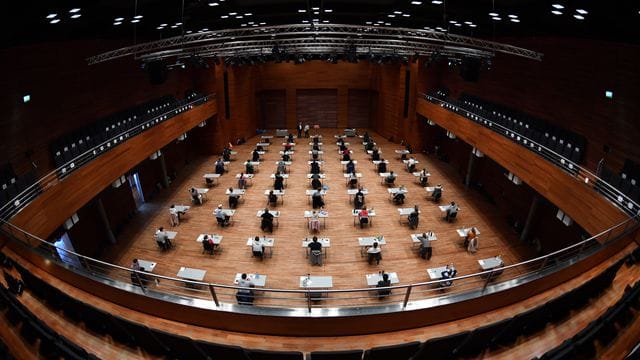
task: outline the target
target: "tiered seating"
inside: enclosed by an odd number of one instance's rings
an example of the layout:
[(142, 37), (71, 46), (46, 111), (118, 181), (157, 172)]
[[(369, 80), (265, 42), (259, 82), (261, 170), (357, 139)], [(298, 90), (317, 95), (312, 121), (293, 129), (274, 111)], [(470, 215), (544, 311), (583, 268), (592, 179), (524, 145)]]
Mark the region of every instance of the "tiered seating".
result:
[[(637, 204), (640, 204), (640, 165), (639, 165), (632, 161), (627, 159), (621, 172), (617, 174), (607, 167), (603, 167), (601, 172), (600, 177), (604, 182), (612, 186), (619, 191), (624, 194), (630, 199)], [(633, 209), (634, 205), (627, 202), (622, 196), (615, 194), (611, 194), (612, 190), (605, 184), (597, 182), (596, 187), (600, 192), (611, 195), (621, 206)]]
[[(26, 190), (29, 186), (33, 185), (36, 181), (34, 173), (30, 172), (21, 176), (15, 174), (10, 164), (6, 163), (0, 167), (0, 208), (3, 208), (17, 196)], [(37, 187), (21, 198), (19, 204), (12, 204), (0, 212), (0, 217), (5, 219), (15, 212), (18, 207), (28, 202), (37, 196), (42, 190), (38, 187)]]

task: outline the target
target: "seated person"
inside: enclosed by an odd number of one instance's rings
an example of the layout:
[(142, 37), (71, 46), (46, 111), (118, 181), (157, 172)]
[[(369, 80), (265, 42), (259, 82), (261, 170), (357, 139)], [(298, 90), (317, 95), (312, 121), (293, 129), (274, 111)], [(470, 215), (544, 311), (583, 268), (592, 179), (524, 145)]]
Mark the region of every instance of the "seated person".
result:
[(203, 252), (206, 251), (207, 251), (211, 254), (213, 254), (213, 252), (215, 249), (215, 245), (213, 241), (208, 235), (204, 235), (202, 243), (203, 247)]
[(259, 155), (258, 150), (254, 149), (254, 151), (252, 153), (252, 161), (256, 162), (260, 160), (260, 153)]
[(223, 160), (220, 158), (216, 161), (215, 166), (215, 173), (220, 175), (224, 174), (225, 171), (224, 164)]
[(228, 190), (229, 192), (229, 196), (228, 200), (229, 206), (231, 209), (235, 209), (237, 207), (239, 200), (239, 195), (234, 194), (234, 190), (231, 186)]
[(384, 159), (380, 159), (381, 162), (378, 165), (378, 172), (381, 173), (386, 173), (387, 171), (387, 165), (384, 161)]
[(377, 161), (381, 159), (380, 154), (378, 150), (376, 149), (374, 149), (371, 156), (372, 161)]
[(286, 152), (290, 151), (291, 150), (293, 146), (291, 142), (286, 142), (283, 146), (283, 151)]
[(439, 184), (434, 187), (434, 191), (432, 192), (431, 197), (434, 202), (438, 202), (441, 199), (442, 195), (442, 185)]
[(247, 274), (243, 273), (239, 281), (238, 282), (238, 286), (241, 287), (237, 292), (236, 296), (238, 304), (249, 305), (253, 305), (254, 295), (254, 291), (252, 290), (255, 286), (251, 280), (249, 280)]
[(376, 260), (376, 264), (379, 264), (381, 259), (382, 259), (381, 254), (381, 249), (378, 244), (377, 242), (374, 242), (372, 247), (367, 248), (368, 259), (368, 263), (371, 264)]
[(363, 228), (365, 224), (369, 224), (369, 214), (367, 209), (365, 207), (358, 212), (358, 216), (360, 227)]
[(284, 180), (283, 176), (279, 173), (277, 173), (275, 174), (274, 185), (274, 189), (277, 190), (283, 190), (284, 188)]
[(310, 218), (309, 219), (309, 229), (312, 231), (316, 231), (316, 232), (320, 231), (320, 220), (318, 212), (315, 210), (313, 210)]
[(357, 209), (361, 209), (364, 207), (365, 203), (365, 197), (363, 191), (362, 193), (362, 188), (360, 188), (354, 197), (354, 208)]
[(385, 183), (390, 186), (394, 184), (397, 176), (395, 175), (393, 171), (391, 171), (387, 177), (385, 179)]
[(363, 135), (363, 142), (367, 142), (367, 144), (370, 140), (370, 136), (366, 130), (365, 133)]
[(205, 181), (208, 188), (209, 187), (213, 186), (214, 182), (213, 178), (207, 177), (206, 179), (205, 177)]
[(312, 139), (312, 141), (314, 145), (314, 146), (318, 144), (319, 144), (319, 138), (318, 136), (314, 136)]
[(256, 145), (256, 146), (255, 150), (260, 151), (258, 152), (263, 151), (264, 151), (263, 147), (260, 145)]
[(321, 191), (322, 190), (317, 190), (313, 193), (312, 198), (312, 207), (315, 209), (324, 207), (325, 205)]
[(310, 165), (310, 173), (314, 174), (318, 174), (321, 172), (319, 163), (316, 161), (312, 161), (312, 162)]
[(289, 162), (287, 161), (291, 161), (291, 158), (289, 154), (288, 153), (284, 153), (282, 156), (282, 161)]
[(373, 142), (367, 142), (366, 146), (365, 144), (365, 149), (366, 151), (373, 150), (374, 146)]
[(195, 188), (191, 188), (190, 190), (190, 194), (192, 198), (192, 202), (195, 204), (197, 204), (202, 205), (203, 201), (202, 200), (202, 195), (198, 193), (198, 192)]
[(265, 208), (262, 215), (261, 216), (262, 220), (261, 221), (261, 230), (270, 232), (271, 234), (273, 231), (273, 223), (274, 215), (270, 213), (268, 208)]
[(418, 240), (420, 240), (420, 247), (419, 251), (421, 258), (429, 260), (432, 256), (432, 247), (430, 239), (433, 234), (432, 230), (426, 233), (421, 234), (423, 235), (418, 236)]
[(444, 279), (443, 280), (447, 279), (447, 281), (440, 282), (439, 285), (442, 287), (450, 287), (453, 283), (452, 279), (456, 276), (457, 272), (457, 271), (453, 265), (454, 264), (451, 264), (446, 266), (445, 270), (441, 272), (441, 279)]
[(162, 250), (167, 250), (171, 248), (172, 246), (171, 242), (168, 236), (163, 227), (159, 227), (155, 234), (155, 240)]
[[(319, 174), (314, 174), (313, 173), (312, 178), (311, 185), (314, 190), (318, 190), (322, 189), (322, 183), (319, 177), (319, 176)], [(314, 176), (318, 176), (318, 177), (313, 177)]]
[(458, 210), (459, 210), (458, 205), (454, 202), (452, 201), (450, 205), (447, 207), (446, 214), (444, 218), (447, 221), (449, 221), (455, 218), (456, 218)]
[(349, 158), (347, 165), (346, 163), (346, 172), (349, 173), (355, 173), (356, 171), (355, 164), (352, 159), (351, 161)]
[(407, 162), (407, 168), (408, 172), (414, 173), (416, 165), (416, 161), (413, 156), (412, 157), (411, 156)]
[(286, 165), (284, 161), (285, 160), (280, 160), (277, 165), (277, 167), (276, 172), (278, 173), (285, 174), (286, 172)]
[(245, 177), (244, 173), (240, 173), (240, 175), (238, 179), (238, 188), (241, 189), (245, 189), (246, 187), (246, 181), (247, 177)]
[(317, 141), (316, 142), (316, 138), (314, 138), (314, 142), (312, 146), (312, 152), (313, 150), (320, 151), (320, 147)]
[(222, 204), (219, 204), (217, 208), (214, 211), (215, 216), (217, 221), (220, 225), (225, 226), (229, 225), (230, 217), (223, 211)]
[(348, 183), (349, 187), (352, 189), (356, 188), (358, 183), (358, 181), (357, 177), (355, 173), (351, 172), (350, 174), (349, 172)]
[(348, 149), (344, 148), (346, 149), (342, 151), (342, 161), (351, 161), (350, 153)]
[(245, 172), (248, 174), (254, 174), (255, 170), (253, 164), (252, 165), (251, 161), (247, 160), (245, 163)]
[(471, 253), (475, 253), (478, 249), (478, 239), (475, 227), (472, 227), (468, 232), (466, 236), (464, 241), (463, 246), (467, 248), (467, 251)]
[(294, 137), (292, 133), (289, 133), (287, 137), (287, 142), (290, 143), (294, 143)]
[(319, 151), (316, 149), (312, 149), (311, 151), (312, 159), (314, 160), (318, 160), (319, 155)]
[(318, 237), (314, 236), (312, 241), (308, 245), (310, 253), (311, 264), (314, 265), (322, 265), (322, 243), (318, 242)]
[(264, 246), (258, 236), (255, 236), (254, 240), (252, 244), (252, 253), (254, 257), (258, 257), (262, 260), (264, 256)]
[(348, 149), (344, 142), (344, 140), (340, 139), (339, 142), (339, 150), (340, 154), (343, 154), (344, 151)]
[(231, 151), (229, 147), (225, 147), (222, 153), (224, 162), (225, 161), (230, 161)]
[[(391, 286), (391, 282), (387, 273), (383, 273), (382, 275), (382, 279), (378, 281), (378, 282), (376, 286), (378, 288), (383, 288)], [(391, 294), (391, 289), (381, 289), (379, 290), (378, 291), (378, 297), (381, 298), (385, 297)]]
[(394, 204), (398, 205), (400, 204), (404, 204), (405, 197), (404, 193), (400, 192), (398, 192), (394, 194), (393, 199)]
[(268, 201), (269, 205), (274, 206), (274, 207), (277, 206), (278, 197), (277, 196), (274, 192), (274, 190), (270, 190), (269, 194), (268, 195)]
[(427, 186), (429, 178), (426, 168), (422, 168), (424, 169), (421, 171), (419, 180), (422, 187), (423, 185), (423, 187)]
[(415, 205), (414, 208), (413, 212), (409, 214), (408, 219), (409, 226), (411, 229), (415, 229), (418, 227), (419, 219), (419, 212), (418, 205)]

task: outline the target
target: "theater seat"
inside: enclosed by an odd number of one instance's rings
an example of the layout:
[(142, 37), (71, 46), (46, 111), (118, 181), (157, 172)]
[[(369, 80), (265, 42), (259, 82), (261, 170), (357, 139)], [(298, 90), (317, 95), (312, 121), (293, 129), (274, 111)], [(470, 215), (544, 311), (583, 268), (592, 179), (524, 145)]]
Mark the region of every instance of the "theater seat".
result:
[(277, 351), (255, 350), (247, 350), (248, 355), (250, 360), (304, 360), (303, 353), (294, 351)]
[(420, 342), (415, 341), (407, 343), (387, 346), (375, 347), (365, 351), (364, 356), (364, 360), (379, 360), (394, 359), (401, 360), (410, 359), (418, 350), (420, 346)]
[(307, 356), (307, 360), (361, 360), (363, 355), (363, 350), (347, 350), (343, 351), (318, 351), (312, 352)]
[(245, 360), (250, 360), (245, 350), (239, 346), (218, 344), (208, 342), (204, 341), (195, 341), (195, 344), (208, 356), (212, 359), (222, 359)]

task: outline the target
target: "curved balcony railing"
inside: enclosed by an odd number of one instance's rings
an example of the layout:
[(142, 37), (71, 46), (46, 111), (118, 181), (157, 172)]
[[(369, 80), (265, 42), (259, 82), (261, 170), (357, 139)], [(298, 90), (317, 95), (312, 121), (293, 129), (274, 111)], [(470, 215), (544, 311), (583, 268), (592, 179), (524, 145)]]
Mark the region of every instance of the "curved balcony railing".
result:
[(7, 220), (25, 206), (46, 190), (64, 179), (67, 175), (123, 142), (165, 121), (182, 112), (186, 111), (215, 97), (215, 93), (199, 97), (190, 101), (180, 104), (176, 107), (170, 109), (138, 125), (120, 133), (88, 150), (63, 164), (56, 169), (45, 175), (33, 184), (29, 186), (15, 197), (0, 208), (0, 219)]
[(588, 170), (569, 159), (541, 144), (496, 122), (485, 118), (467, 109), (463, 108), (460, 104), (446, 101), (422, 92), (421, 94), (424, 98), (429, 101), (469, 119), (490, 129), (506, 137), (541, 156), (573, 176), (579, 181), (583, 182), (601, 194), (630, 216), (635, 216), (640, 214), (640, 205), (620, 191)]

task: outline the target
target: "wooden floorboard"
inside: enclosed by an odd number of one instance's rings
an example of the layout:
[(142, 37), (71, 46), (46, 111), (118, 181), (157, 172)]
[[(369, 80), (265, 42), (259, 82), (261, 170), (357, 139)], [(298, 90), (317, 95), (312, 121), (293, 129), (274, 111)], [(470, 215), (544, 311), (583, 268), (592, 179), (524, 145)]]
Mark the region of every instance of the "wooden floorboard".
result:
[[(230, 169), (208, 193), (205, 205), (192, 207), (178, 227), (170, 228), (168, 210), (170, 204), (190, 204), (189, 187), (205, 187), (202, 174), (213, 171), (215, 157), (195, 159), (178, 175), (178, 179), (166, 190), (141, 208), (138, 215), (118, 237), (117, 243), (106, 250), (104, 260), (128, 267), (134, 257), (157, 262), (155, 273), (174, 277), (181, 266), (208, 270), (204, 281), (230, 285), (237, 272), (266, 274), (268, 288), (294, 289), (298, 287), (298, 275), (332, 275), (335, 289), (366, 288), (365, 274), (381, 271), (397, 272), (401, 284), (427, 281), (426, 268), (455, 263), (459, 276), (480, 271), (477, 260), (502, 254), (506, 264), (512, 264), (530, 258), (533, 253), (529, 246), (522, 243), (495, 207), (478, 194), (462, 184), (460, 176), (448, 165), (422, 154), (416, 154), (420, 168), (425, 167), (432, 173), (430, 184), (442, 184), (445, 188), (441, 205), (454, 200), (462, 207), (455, 223), (443, 222), (438, 206), (428, 200), (426, 192), (406, 170), (394, 151), (401, 147), (370, 131), (382, 152), (382, 156), (390, 161), (389, 168), (398, 174), (397, 184), (406, 186), (409, 191), (404, 207), (419, 206), (421, 213), (418, 231), (412, 230), (400, 223), (396, 205), (392, 204), (387, 191), (358, 138), (349, 138), (354, 159), (358, 161), (357, 170), (363, 174), (361, 182), (370, 192), (365, 201), (378, 212), (371, 228), (361, 229), (353, 226), (350, 204), (334, 137), (337, 130), (323, 129), (325, 185), (329, 187), (325, 200), (329, 217), (319, 236), (331, 238), (331, 246), (323, 266), (311, 266), (301, 246), (302, 239), (310, 236), (302, 211), (311, 209), (304, 191), (310, 188), (307, 178), (309, 139), (298, 139), (283, 204), (275, 208), (281, 211), (279, 225), (274, 232), (275, 244), (273, 257), (260, 261), (253, 257), (245, 243), (248, 236), (263, 235), (256, 212), (267, 204), (264, 190), (272, 188), (273, 182), (270, 176), (275, 170), (275, 162), (279, 157), (282, 140), (276, 138), (268, 150), (260, 167), (236, 213), (234, 226), (219, 228), (212, 213), (217, 204), (227, 205), (226, 188), (236, 185), (235, 175), (244, 170), (243, 163), (260, 137), (250, 138), (246, 144), (234, 147), (238, 152), (237, 160), (231, 162)], [(383, 247), (383, 260), (380, 265), (369, 265), (360, 254), (357, 237), (382, 234), (389, 243)], [(410, 241), (410, 233), (434, 230), (438, 237), (434, 244), (433, 257), (429, 262), (419, 258)], [(463, 226), (477, 226), (481, 231), (479, 252), (470, 255), (459, 245), (460, 239), (455, 230)], [(212, 256), (202, 253), (201, 245), (195, 240), (199, 233), (215, 233), (225, 236), (222, 243), (223, 253)], [(154, 231), (159, 225), (178, 232), (175, 248), (167, 253), (160, 252), (153, 238)], [(366, 297), (341, 301), (333, 299), (331, 306), (359, 303), (378, 303)], [(303, 297), (294, 297), (286, 301), (292, 305), (304, 306)], [(259, 297), (257, 304), (267, 305), (281, 302)], [(222, 293), (221, 301), (234, 301), (232, 292)], [(167, 290), (170, 284), (164, 281), (159, 287)]]

